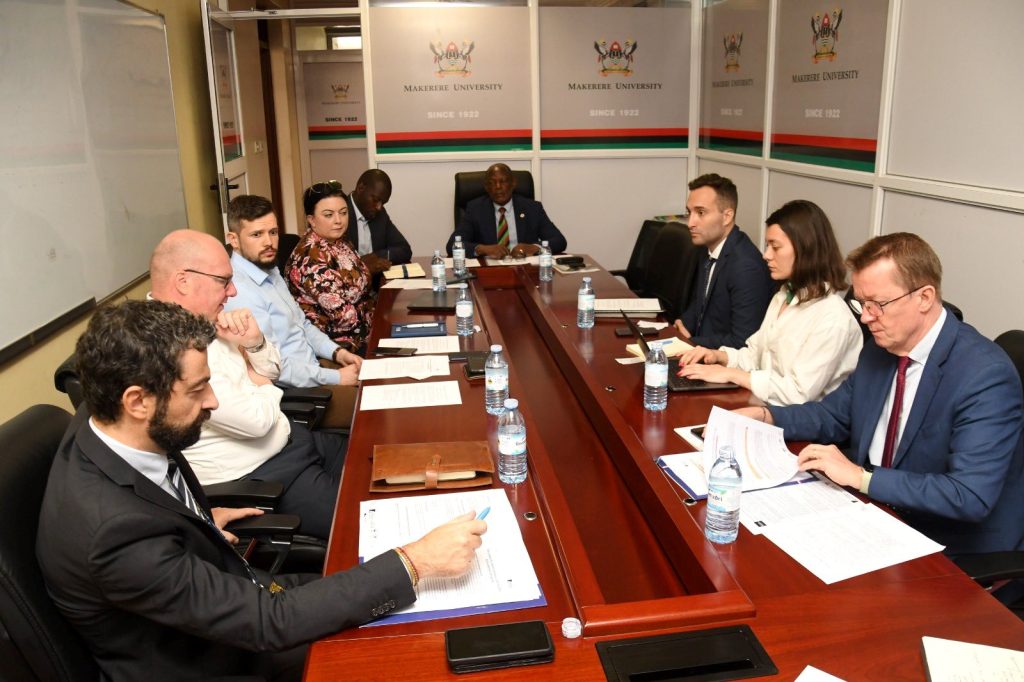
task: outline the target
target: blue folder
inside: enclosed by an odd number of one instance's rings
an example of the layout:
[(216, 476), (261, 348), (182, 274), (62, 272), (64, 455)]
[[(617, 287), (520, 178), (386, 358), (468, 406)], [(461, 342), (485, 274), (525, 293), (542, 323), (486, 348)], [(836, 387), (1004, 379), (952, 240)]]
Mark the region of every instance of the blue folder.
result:
[(393, 323), (391, 327), (391, 338), (417, 337), (434, 336), (442, 336), (447, 334), (447, 329), (445, 321), (437, 321), (435, 322), (409, 323), (407, 324)]

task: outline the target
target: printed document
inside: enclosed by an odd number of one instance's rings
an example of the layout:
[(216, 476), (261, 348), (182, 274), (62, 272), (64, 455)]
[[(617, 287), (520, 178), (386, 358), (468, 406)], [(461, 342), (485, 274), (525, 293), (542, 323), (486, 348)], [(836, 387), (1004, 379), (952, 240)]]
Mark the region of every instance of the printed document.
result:
[(799, 485), (784, 485), (769, 489), (754, 491), (743, 495), (741, 499), (740, 520), (747, 530), (756, 535), (763, 533), (766, 529), (792, 519), (863, 504), (857, 497), (825, 477), (814, 477), (805, 472), (800, 472), (796, 481)]
[[(480, 267), (480, 263), (478, 259), (474, 258), (466, 258), (465, 263), (467, 268), (473, 268)], [(454, 258), (444, 258), (445, 267), (450, 270), (454, 270)]]
[(925, 661), (926, 671), (930, 682), (984, 682), (994, 680), (1002, 682), (1024, 682), (1024, 652), (991, 646), (925, 636), (922, 640), (922, 651)]
[(407, 377), (420, 380), (435, 376), (450, 376), (450, 365), (447, 357), (436, 355), (367, 359), (362, 362), (358, 380), (401, 378)]
[(394, 384), (362, 387), (360, 409), (364, 411), (386, 409), (410, 408), (462, 404), (458, 381), (437, 381), (432, 382)]
[[(794, 518), (765, 528), (762, 534), (827, 585), (940, 551), (944, 548), (888, 513), (871, 504), (851, 505), (847, 507)], [(748, 496), (744, 495), (741, 504), (741, 516), (743, 504)]]
[[(389, 281), (380, 288), (383, 289), (399, 289), (422, 290), (428, 290), (432, 288), (432, 280), (429, 278), (419, 278), (417, 279), (394, 279)], [(456, 288), (459, 284), (448, 284), (446, 288)]]
[(411, 337), (379, 339), (378, 346), (382, 347), (415, 348), (418, 355), (435, 354), (446, 354), (460, 351), (458, 335), (448, 335), (446, 336)]
[(661, 312), (663, 308), (658, 298), (598, 298), (594, 302), (594, 306), (595, 314), (611, 314), (620, 315), (620, 310), (627, 313), (636, 312), (652, 313)]
[[(704, 454), (700, 451), (660, 456), (656, 461), (660, 468), (695, 500), (706, 499), (708, 491), (708, 473), (705, 467)], [(810, 474), (805, 472), (798, 472), (790, 480), (773, 490), (779, 490), (793, 485), (817, 480)], [(741, 522), (743, 518), (743, 513), (753, 503), (755, 509), (759, 509), (756, 502), (748, 504), (748, 494), (743, 494), (741, 508)], [(761, 514), (768, 513), (759, 511), (758, 521), (762, 519)], [(756, 531), (747, 527), (756, 534), (760, 534), (760, 530)], [(766, 491), (757, 491), (759, 494)], [(779, 513), (785, 511), (780, 509)]]
[(782, 429), (717, 407), (713, 407), (704, 433), (704, 468), (709, 473), (721, 446), (729, 445), (733, 447), (743, 478), (743, 492), (777, 486), (793, 478), (798, 472), (797, 457), (790, 452), (786, 445)]
[(469, 573), (459, 578), (432, 578), (421, 581), (416, 589), (417, 601), (411, 606), (370, 625), (459, 616), (469, 613), (506, 610), (545, 605), (545, 601), (515, 515), (504, 488), (475, 491), (368, 500), (360, 503), (359, 557), (365, 560), (417, 539), (433, 528), (469, 511), (479, 513), (489, 506), (486, 522), (488, 527)]

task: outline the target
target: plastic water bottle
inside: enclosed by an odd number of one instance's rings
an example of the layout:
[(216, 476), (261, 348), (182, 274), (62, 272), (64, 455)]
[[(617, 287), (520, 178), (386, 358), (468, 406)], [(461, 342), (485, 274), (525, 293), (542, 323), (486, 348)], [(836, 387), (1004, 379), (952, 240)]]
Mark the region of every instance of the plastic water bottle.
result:
[(452, 250), (453, 262), (453, 268), (454, 274), (458, 277), (466, 274), (465, 250), (461, 236), (456, 235)]
[(552, 281), (553, 277), (553, 257), (549, 246), (549, 242), (545, 240), (541, 244), (539, 255), (539, 280), (545, 282)]
[(502, 353), (502, 345), (495, 344), (491, 346), (490, 353), (485, 364), (485, 406), (487, 414), (498, 415), (503, 414), (505, 401), (508, 397), (508, 366)]
[(714, 463), (709, 477), (705, 534), (708, 539), (719, 544), (726, 544), (734, 542), (738, 535), (742, 476), (732, 446), (723, 445), (719, 449), (718, 457)]
[(499, 455), (498, 462), (498, 475), (501, 482), (508, 484), (516, 484), (524, 482), (527, 477), (527, 456), (526, 429), (522, 416), (518, 409), (518, 399), (505, 399), (504, 404), (505, 412), (499, 417), (498, 426)]
[(460, 283), (458, 295), (455, 307), (456, 321), (456, 331), (459, 336), (471, 336), (474, 332), (474, 304), (466, 283)]
[(591, 282), (591, 276), (583, 277), (581, 286), (578, 292), (578, 301), (577, 322), (578, 328), (588, 329), (593, 327), (595, 318), (594, 309), (595, 294)]
[(667, 405), (668, 384), (668, 362), (661, 343), (655, 342), (649, 342), (650, 350), (645, 360), (643, 403), (645, 409), (651, 411), (660, 411), (665, 409)]
[(446, 288), (445, 265), (440, 253), (439, 248), (434, 253), (431, 263), (432, 289), (435, 292), (445, 292)]

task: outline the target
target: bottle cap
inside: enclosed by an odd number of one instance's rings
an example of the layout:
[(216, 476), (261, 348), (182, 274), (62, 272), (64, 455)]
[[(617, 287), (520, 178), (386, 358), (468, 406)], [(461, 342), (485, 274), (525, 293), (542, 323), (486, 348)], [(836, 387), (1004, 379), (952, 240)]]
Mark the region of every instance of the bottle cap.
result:
[(542, 242), (542, 246), (547, 247), (549, 246), (549, 242), (547, 240), (543, 240)]
[(440, 249), (435, 249), (434, 251), (434, 255), (436, 256), (440, 256)]
[(468, 285), (465, 283), (460, 283), (458, 286), (459, 289), (467, 289)]
[(562, 635), (566, 638), (573, 639), (580, 637), (582, 630), (581, 620), (573, 617), (568, 617), (563, 620), (561, 626)]
[(502, 346), (498, 344), (493, 344), (490, 348), (491, 353), (500, 353), (502, 350)]
[(593, 279), (589, 276), (584, 276), (582, 280), (584, 282), (591, 282), (592, 280)]
[(507, 398), (504, 402), (504, 406), (506, 410), (513, 410), (518, 408), (518, 399), (511, 398)]

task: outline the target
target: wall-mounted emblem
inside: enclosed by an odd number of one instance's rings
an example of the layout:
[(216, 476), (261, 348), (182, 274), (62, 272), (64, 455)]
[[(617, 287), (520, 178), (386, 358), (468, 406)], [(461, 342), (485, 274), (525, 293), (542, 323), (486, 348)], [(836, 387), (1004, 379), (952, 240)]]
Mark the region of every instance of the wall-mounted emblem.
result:
[(739, 61), (740, 53), (740, 49), (743, 39), (743, 33), (738, 33), (724, 36), (723, 41), (725, 52), (725, 70), (728, 72), (737, 71), (740, 67)]
[(838, 40), (838, 28), (842, 18), (842, 10), (837, 8), (832, 12), (831, 17), (827, 12), (823, 15), (819, 14), (811, 18), (811, 24), (813, 35), (812, 41), (815, 51), (813, 59), (814, 64), (824, 60), (832, 61), (836, 58), (835, 46)]
[(347, 99), (350, 86), (350, 84), (336, 84), (332, 83), (330, 86), (333, 92), (335, 99)]
[(430, 48), (434, 55), (434, 62), (437, 66), (436, 76), (443, 77), (452, 75), (467, 76), (471, 73), (469, 69), (470, 55), (476, 44), (471, 41), (463, 41), (460, 49), (454, 42), (449, 42), (446, 47), (440, 42), (430, 44)]
[(614, 75), (629, 76), (633, 73), (631, 66), (634, 60), (633, 55), (637, 48), (637, 42), (628, 40), (622, 45), (614, 40), (609, 48), (605, 40), (594, 42), (594, 47), (598, 54), (598, 62), (601, 67), (599, 72), (603, 76)]

